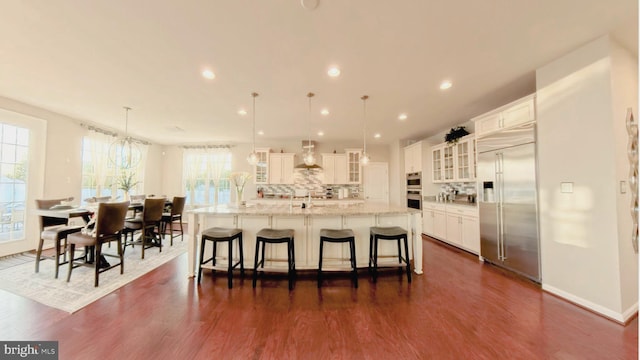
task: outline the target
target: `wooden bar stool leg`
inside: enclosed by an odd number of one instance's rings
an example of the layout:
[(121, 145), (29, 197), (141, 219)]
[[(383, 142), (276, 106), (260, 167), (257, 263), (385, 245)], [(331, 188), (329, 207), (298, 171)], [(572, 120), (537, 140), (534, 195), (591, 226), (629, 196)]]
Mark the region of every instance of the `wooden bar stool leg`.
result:
[(378, 240), (377, 236), (373, 236), (374, 247), (374, 251), (373, 270), (373, 282), (375, 283), (377, 282), (378, 268)]
[(241, 278), (244, 278), (244, 264), (243, 245), (243, 239), (242, 232), (239, 237), (239, 248), (240, 260)]
[(255, 254), (254, 267), (253, 278), (252, 285), (254, 289), (256, 286), (257, 279), (257, 275), (259, 264), (260, 245), (261, 241), (257, 239), (256, 244)]
[(353, 277), (354, 287), (358, 289), (358, 280), (357, 273), (356, 260), (355, 239), (352, 239), (348, 242), (350, 243), (351, 263), (353, 271), (352, 270)]
[(318, 267), (317, 286), (319, 288), (320, 288), (322, 283), (322, 268), (323, 252), (323, 248), (324, 242), (322, 238), (320, 241), (319, 266)]
[(204, 237), (201, 239), (200, 252), (200, 257), (198, 275), (198, 280), (197, 278), (198, 284), (201, 282), (202, 268), (202, 264), (204, 259), (205, 241), (206, 241)]
[(229, 239), (228, 244), (228, 275), (227, 273), (228, 281), (228, 288), (230, 289), (232, 288), (233, 262), (233, 256), (232, 258), (233, 250), (233, 241)]
[(408, 280), (409, 283), (411, 283), (411, 272), (409, 259), (408, 252), (408, 239), (405, 235), (404, 239), (405, 243), (405, 257)]

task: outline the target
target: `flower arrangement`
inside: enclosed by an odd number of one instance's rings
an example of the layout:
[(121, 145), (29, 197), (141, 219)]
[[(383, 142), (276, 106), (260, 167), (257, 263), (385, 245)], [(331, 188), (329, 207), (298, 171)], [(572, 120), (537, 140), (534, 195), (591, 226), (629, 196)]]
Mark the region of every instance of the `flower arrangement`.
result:
[(247, 172), (234, 172), (230, 174), (230, 180), (234, 183), (236, 190), (236, 194), (237, 196), (235, 201), (239, 203), (242, 200), (242, 196), (244, 188), (247, 182), (251, 177), (251, 175)]
[(133, 172), (123, 172), (117, 182), (118, 189), (123, 190), (123, 191), (128, 193), (132, 188), (136, 186), (140, 182), (135, 180), (135, 173)]

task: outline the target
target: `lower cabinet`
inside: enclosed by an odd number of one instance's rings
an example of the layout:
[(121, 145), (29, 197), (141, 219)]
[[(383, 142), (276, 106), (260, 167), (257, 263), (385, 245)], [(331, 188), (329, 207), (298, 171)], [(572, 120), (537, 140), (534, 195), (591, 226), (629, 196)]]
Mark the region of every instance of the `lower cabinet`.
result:
[(479, 254), (480, 248), (479, 223), (478, 212), (477, 208), (463, 205), (457, 205), (436, 203), (434, 204), (426, 204), (423, 211), (423, 232), (428, 235), (474, 253)]

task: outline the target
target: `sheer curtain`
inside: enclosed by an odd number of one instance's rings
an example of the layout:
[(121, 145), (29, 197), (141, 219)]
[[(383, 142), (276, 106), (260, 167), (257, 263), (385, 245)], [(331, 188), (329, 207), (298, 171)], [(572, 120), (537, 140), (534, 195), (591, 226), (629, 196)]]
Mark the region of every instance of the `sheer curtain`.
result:
[(110, 172), (109, 165), (109, 146), (115, 139), (115, 137), (95, 131), (89, 131), (88, 137), (89, 141), (90, 161), (92, 165), (96, 188), (96, 196), (111, 195), (111, 191), (107, 193), (103, 194), (103, 191), (112, 184), (107, 184), (107, 180)]
[(230, 150), (227, 148), (187, 148), (184, 153), (184, 181), (188, 196), (188, 205), (196, 205), (218, 204), (219, 200), (219, 192), (224, 175), (229, 165)]

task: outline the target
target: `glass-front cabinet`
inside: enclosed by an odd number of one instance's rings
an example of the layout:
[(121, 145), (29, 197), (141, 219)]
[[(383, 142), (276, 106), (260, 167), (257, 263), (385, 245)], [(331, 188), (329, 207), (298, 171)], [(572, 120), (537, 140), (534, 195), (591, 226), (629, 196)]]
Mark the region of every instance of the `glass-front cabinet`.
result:
[(360, 184), (362, 180), (362, 170), (360, 162), (361, 153), (361, 149), (344, 149), (347, 156), (347, 167), (348, 165), (347, 182), (349, 184)]
[(475, 181), (475, 159), (476, 155), (475, 142), (475, 137), (471, 135), (460, 139), (457, 143), (452, 145), (444, 143), (431, 147), (432, 165), (432, 181), (435, 183), (452, 182), (456, 181), (465, 182)]
[(432, 149), (432, 182), (441, 182), (443, 179), (443, 171), (442, 162), (443, 150), (443, 146), (437, 146)]
[(455, 176), (454, 165), (454, 146), (445, 146), (443, 149), (443, 154), (444, 176), (444, 181), (453, 181)]
[(258, 162), (254, 168), (254, 176), (255, 184), (268, 184), (269, 180), (268, 167), (269, 169), (269, 149), (255, 149), (256, 153), (258, 156)]

